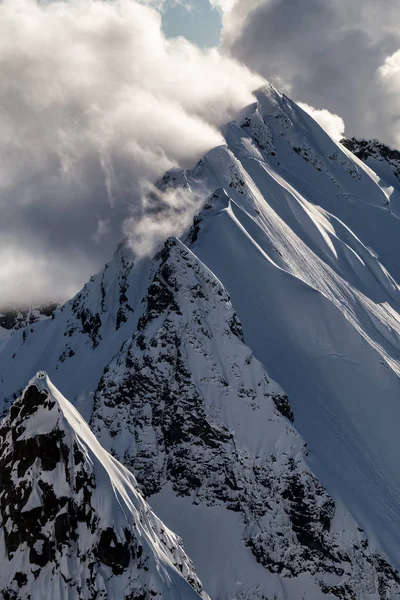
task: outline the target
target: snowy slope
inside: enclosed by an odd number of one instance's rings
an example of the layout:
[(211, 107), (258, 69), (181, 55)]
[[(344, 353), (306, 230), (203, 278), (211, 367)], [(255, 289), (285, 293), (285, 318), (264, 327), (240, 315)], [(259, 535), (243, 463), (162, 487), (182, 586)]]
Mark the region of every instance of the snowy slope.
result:
[(391, 148), (375, 139), (373, 140), (351, 138), (341, 140), (342, 144), (376, 173), (380, 179), (380, 186), (384, 188), (390, 198), (390, 209), (400, 218), (400, 151)]
[(51, 304), (37, 305), (23, 308), (13, 305), (8, 305), (0, 308), (0, 345), (10, 336), (13, 331), (23, 328), (30, 324), (51, 318), (58, 305), (56, 302)]
[(107, 367), (97, 391), (91, 426), (103, 444), (131, 468), (149, 501), (189, 544), (191, 556), (207, 591), (214, 599), (237, 598), (295, 600), (300, 597), (318, 599), (339, 597), (374, 598), (400, 598), (400, 579), (340, 503), (335, 503), (306, 466), (304, 442), (291, 424), (293, 416), (287, 396), (270, 378), (243, 341), (242, 329), (224, 288), (208, 269), (178, 240), (170, 239), (161, 253), (160, 263), (145, 299), (145, 307), (136, 332)]
[(0, 308), (0, 327), (10, 331), (22, 328), (35, 322), (52, 317), (53, 314), (58, 306), (57, 302), (52, 304), (36, 305), (23, 308), (13, 305), (4, 306)]
[(135, 261), (130, 250), (122, 244), (118, 249), (112, 262), (90, 280), (74, 298), (56, 310), (53, 319), (35, 323), (21, 330), (14, 331), (8, 340), (1, 355), (0, 377), (1, 395), (6, 407), (18, 396), (27, 381), (44, 365), (49, 374), (58, 387), (62, 388), (65, 395), (75, 401), (81, 413), (88, 420), (91, 414), (91, 398), (106, 365), (119, 349), (121, 345), (136, 326), (142, 297), (147, 289), (151, 259)]
[(44, 372), (40, 372), (29, 383), (22, 396), (12, 406), (8, 415), (0, 425), (1, 456), (0, 463), (0, 597), (5, 600), (27, 598), (83, 600), (96, 599), (144, 599), (155, 598), (177, 600), (200, 598), (201, 586), (190, 561), (185, 554), (178, 540), (151, 511), (138, 490), (134, 477), (102, 448), (78, 413), (53, 385)]
[(366, 527), (374, 531), (394, 561), (398, 561), (400, 532), (398, 448), (400, 328), (399, 305), (399, 260), (400, 222), (388, 207), (386, 194), (377, 184), (378, 177), (339, 147), (299, 108), (273, 90), (265, 90), (257, 106), (250, 107), (242, 123), (231, 124), (225, 131), (229, 147), (220, 147), (209, 153), (194, 172), (184, 174), (193, 187), (203, 180), (210, 189), (219, 188), (196, 223), (196, 237), (191, 249), (220, 279), (228, 291), (242, 324), (247, 343), (289, 395), (298, 427), (311, 449), (311, 464), (323, 482), (341, 497)]
[[(226, 144), (211, 150), (191, 171), (172, 170), (159, 182), (160, 187), (181, 186), (187, 194), (203, 195), (205, 206), (181, 241), (170, 242), (154, 257), (136, 259), (125, 245), (120, 247), (112, 261), (50, 319), (13, 332), (0, 351), (0, 392), (6, 408), (38, 368), (45, 368), (57, 386), (73, 401), (101, 439), (103, 445), (137, 474), (140, 485), (159, 516), (181, 536), (208, 593), (221, 600), (272, 597), (309, 600), (330, 597), (381, 599), (396, 598), (398, 574), (385, 563), (385, 554), (395, 568), (400, 568), (400, 480), (398, 424), (400, 420), (400, 267), (399, 254), (400, 226), (394, 182), (333, 140), (300, 108), (270, 86), (257, 93), (258, 102), (244, 109), (237, 121), (224, 127)], [(286, 416), (277, 414), (274, 399), (287, 396), (294, 414), (296, 431), (286, 418), (291, 415), (286, 400), (282, 406)], [(299, 518), (305, 518), (308, 546), (290, 515), (294, 503)], [(290, 477), (299, 477), (303, 486), (290, 498)], [(303, 453), (304, 439), (311, 452)], [(268, 475), (260, 477), (260, 464)], [(305, 489), (307, 501), (299, 501)]]

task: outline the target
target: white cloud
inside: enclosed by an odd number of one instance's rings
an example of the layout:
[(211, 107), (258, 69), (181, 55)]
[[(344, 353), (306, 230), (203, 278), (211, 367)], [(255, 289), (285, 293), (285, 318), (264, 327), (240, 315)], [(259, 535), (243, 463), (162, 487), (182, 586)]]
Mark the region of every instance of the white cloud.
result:
[[(140, 3), (134, 0), (97, 1), (75, 0), (45, 3), (34, 0), (4, 0), (0, 5), (0, 198), (0, 253), (3, 261), (14, 261), (15, 247), (19, 247), (18, 261), (29, 270), (31, 258), (38, 257), (36, 276), (43, 265), (42, 258), (48, 256), (59, 267), (50, 270), (40, 287), (31, 283), (32, 278), (15, 271), (18, 286), (12, 283), (13, 271), (0, 270), (0, 302), (35, 296), (62, 295), (79, 286), (108, 258), (122, 234), (122, 225), (127, 216), (143, 229), (147, 210), (142, 198), (142, 181), (153, 182), (167, 169), (178, 164), (189, 167), (205, 151), (221, 142), (218, 126), (232, 117), (236, 110), (253, 100), (251, 92), (262, 81), (236, 61), (220, 54), (216, 49), (203, 51), (182, 38), (167, 41), (161, 30), (161, 15), (150, 2)], [(72, 255), (86, 258), (74, 261), (74, 270), (69, 267)]]
[(135, 214), (124, 222), (124, 232), (134, 252), (140, 255), (146, 255), (154, 251), (154, 246), (172, 235), (179, 236), (191, 225), (193, 215), (200, 207), (201, 199), (185, 188), (169, 189), (161, 191), (151, 184), (145, 184), (143, 191), (145, 210), (141, 219), (137, 220)]
[[(0, 283), (5, 286), (2, 291), (2, 300), (5, 305), (16, 301), (23, 305), (29, 305), (31, 299), (39, 302), (50, 298), (54, 301), (65, 301), (65, 296), (70, 297), (76, 292), (75, 278), (77, 266), (84, 270), (90, 268), (91, 262), (86, 260), (85, 255), (78, 255), (72, 252), (69, 256), (68, 260), (62, 261), (59, 256), (37, 245), (32, 244), (28, 247), (16, 240), (12, 236), (8, 236), (6, 240), (2, 238), (0, 249)], [(55, 285), (55, 283), (63, 281), (63, 285)]]
[(384, 64), (379, 68), (379, 72), (383, 80), (390, 81), (391, 87), (395, 86), (395, 90), (398, 91), (399, 84), (400, 80), (400, 49), (391, 56), (387, 57)]
[(326, 109), (317, 109), (305, 103), (299, 102), (298, 105), (314, 119), (335, 141), (340, 141), (344, 137), (345, 129), (345, 124), (343, 120), (339, 115), (331, 113)]
[(381, 116), (388, 128), (387, 137), (391, 136), (393, 143), (400, 147), (400, 50), (387, 57), (384, 63), (377, 71), (378, 87), (381, 95), (382, 109), (383, 114)]
[(211, 6), (220, 8), (224, 13), (226, 13), (230, 12), (233, 8), (235, 4), (235, 0), (210, 0), (210, 2)]

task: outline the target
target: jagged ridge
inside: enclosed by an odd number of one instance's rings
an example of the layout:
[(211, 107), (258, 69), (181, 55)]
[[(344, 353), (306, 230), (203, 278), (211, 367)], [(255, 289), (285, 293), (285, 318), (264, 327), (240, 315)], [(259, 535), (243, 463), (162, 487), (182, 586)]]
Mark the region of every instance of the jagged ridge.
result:
[[(212, 150), (189, 172), (176, 169), (161, 180), (160, 187), (182, 186), (186, 193), (204, 197), (205, 207), (195, 219), (192, 231), (153, 258), (134, 258), (128, 247), (120, 247), (113, 261), (51, 319), (14, 333), (1, 349), (0, 388), (8, 403), (36, 369), (43, 364), (101, 434), (103, 443), (138, 473), (140, 483), (157, 513), (181, 535), (207, 589), (218, 597), (238, 600), (271, 597), (312, 600), (338, 597), (377, 600), (397, 598), (397, 574), (384, 557), (382, 547), (397, 568), (400, 544), (398, 440), (399, 404), (399, 232), (395, 191), (345, 148), (332, 141), (311, 118), (286, 97), (270, 87), (257, 93), (257, 102), (244, 109), (242, 117), (224, 128), (226, 144)], [(312, 450), (308, 458), (304, 452), (304, 441), (276, 408), (291, 418)], [(260, 363), (283, 387), (291, 400), (273, 382)]]
[[(364, 533), (353, 524), (354, 538), (345, 537), (338, 524), (348, 519), (340, 505), (336, 505), (306, 465), (304, 443), (291, 424), (293, 415), (287, 396), (270, 378), (245, 344), (241, 325), (223, 286), (178, 239), (169, 239), (163, 248), (156, 273), (144, 301), (144, 309), (135, 334), (106, 368), (96, 395), (92, 423), (93, 429), (107, 447), (133, 470), (146, 496), (158, 507), (167, 502), (162, 490), (169, 482), (177, 497), (187, 497), (187, 505), (221, 507), (240, 515), (243, 543), (265, 569), (264, 576), (248, 574), (242, 589), (255, 600), (273, 592), (276, 598), (293, 597), (295, 587), (301, 585), (313, 599), (331, 594), (344, 598), (366, 598), (383, 593), (393, 598), (400, 593), (400, 578), (380, 554), (370, 549)], [(225, 571), (231, 558), (228, 552), (221, 562)], [(201, 558), (194, 549), (193, 560)], [(159, 492), (159, 500), (150, 499)], [(216, 588), (209, 591), (219, 597)]]
[(177, 538), (153, 515), (138, 491), (134, 477), (102, 449), (77, 412), (50, 382), (45, 373), (41, 372), (31, 381), (21, 397), (13, 405), (0, 427), (0, 554), (2, 558), (0, 577), (0, 597), (9, 600), (44, 598), (76, 600), (81, 599), (120, 598), (126, 600), (156, 598), (184, 599), (200, 597), (201, 585)]

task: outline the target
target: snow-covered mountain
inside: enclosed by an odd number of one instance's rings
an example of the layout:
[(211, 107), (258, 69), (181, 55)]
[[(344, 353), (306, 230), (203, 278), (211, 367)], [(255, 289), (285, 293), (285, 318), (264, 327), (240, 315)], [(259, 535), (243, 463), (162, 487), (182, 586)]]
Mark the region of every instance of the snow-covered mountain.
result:
[(0, 349), (0, 395), (7, 410), (32, 375), (42, 367), (80, 411), (104, 447), (133, 472), (144, 495), (157, 514), (182, 540), (207, 593), (215, 600), (330, 599), (388, 600), (400, 596), (400, 480), (398, 424), (400, 420), (400, 220), (398, 187), (342, 145), (334, 142), (302, 109), (270, 86), (257, 92), (257, 102), (245, 108), (237, 120), (223, 128), (226, 144), (209, 151), (191, 171), (173, 169), (159, 183), (160, 188), (181, 187), (184, 193), (205, 199), (191, 229), (181, 239), (171, 238), (152, 256), (138, 258), (122, 243), (111, 262), (51, 318), (13, 332)]
[(29, 598), (77, 600), (82, 599), (159, 599), (181, 600), (207, 598), (201, 591), (201, 585), (177, 537), (153, 514), (140, 493), (133, 475), (103, 449), (73, 406), (54, 387), (44, 372), (40, 372), (30, 382), (19, 399), (14, 402), (7, 416), (0, 425), (0, 598), (17, 600)]
[(91, 425), (101, 441), (133, 471), (155, 510), (160, 511), (189, 544), (190, 554), (205, 581), (206, 589), (213, 598), (297, 598), (302, 597), (323, 598), (342, 594), (359, 598), (378, 597), (379, 590), (390, 598), (400, 597), (400, 578), (374, 547), (370, 546), (364, 532), (350, 517), (340, 503), (336, 504), (306, 466), (304, 442), (292, 426), (293, 416), (287, 396), (270, 378), (243, 340), (242, 328), (223, 286), (182, 242), (172, 238), (165, 244), (152, 282), (149, 287), (137, 330), (107, 367), (98, 387)]
[[(392, 180), (394, 181), (395, 186), (399, 186), (400, 182), (400, 151), (390, 147), (376, 139), (370, 140), (360, 139), (354, 138), (342, 139), (341, 143), (348, 149), (380, 175), (388, 181)], [(393, 180), (393, 175), (397, 179)]]
[(390, 202), (388, 209), (400, 217), (400, 151), (390, 147), (375, 139), (371, 140), (367, 140), (354, 138), (340, 140), (342, 144), (369, 167), (379, 178), (379, 184), (385, 192)]
[(55, 303), (50, 303), (43, 305), (38, 305), (26, 307), (21, 307), (14, 305), (7, 305), (0, 308), (0, 345), (5, 341), (14, 330), (24, 328), (33, 323), (53, 317), (54, 312), (59, 304)]
[(10, 305), (0, 308), (0, 327), (9, 330), (19, 329), (26, 326), (41, 320), (52, 317), (58, 305), (57, 303), (52, 303), (50, 304), (31, 306), (24, 308), (18, 307), (14, 305)]

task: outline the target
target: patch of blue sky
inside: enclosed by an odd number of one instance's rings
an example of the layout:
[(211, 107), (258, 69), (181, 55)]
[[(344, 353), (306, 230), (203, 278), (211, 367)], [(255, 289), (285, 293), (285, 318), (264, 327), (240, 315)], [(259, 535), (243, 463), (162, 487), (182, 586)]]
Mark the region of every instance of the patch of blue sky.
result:
[(163, 23), (163, 30), (168, 38), (183, 36), (194, 43), (203, 48), (219, 46), (222, 24), (220, 9), (211, 6), (209, 0), (168, 0), (164, 6), (162, 19)]

